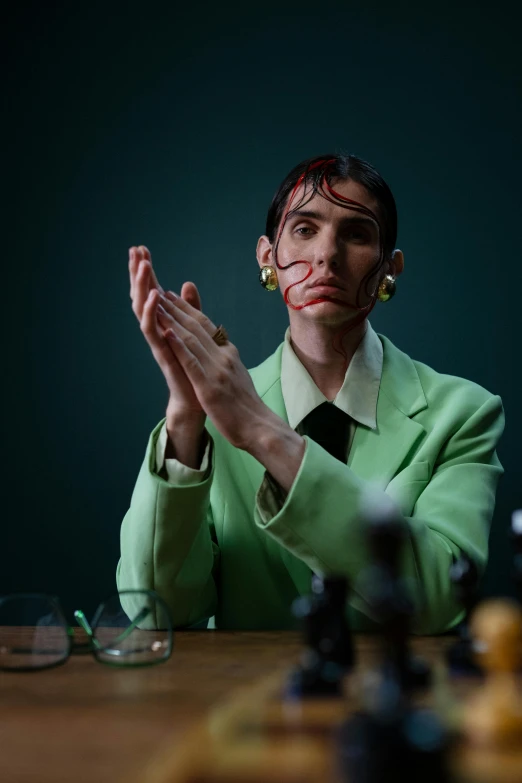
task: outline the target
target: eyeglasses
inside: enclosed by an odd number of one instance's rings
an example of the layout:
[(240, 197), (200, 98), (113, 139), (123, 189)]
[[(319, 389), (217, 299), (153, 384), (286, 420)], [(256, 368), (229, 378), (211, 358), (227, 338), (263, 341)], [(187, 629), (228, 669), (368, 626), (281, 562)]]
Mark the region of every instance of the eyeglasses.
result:
[(0, 597), (0, 670), (19, 671), (33, 671), (52, 667), (65, 663), (72, 654), (92, 653), (97, 661), (113, 666), (130, 667), (153, 665), (167, 660), (172, 653), (173, 641), (172, 621), (166, 604), (158, 594), (151, 590), (123, 590), (98, 606), (90, 624), (81, 610), (74, 611), (74, 616), (88, 636), (87, 643), (75, 643), (73, 629), (67, 623), (58, 598), (38, 593), (16, 594)]

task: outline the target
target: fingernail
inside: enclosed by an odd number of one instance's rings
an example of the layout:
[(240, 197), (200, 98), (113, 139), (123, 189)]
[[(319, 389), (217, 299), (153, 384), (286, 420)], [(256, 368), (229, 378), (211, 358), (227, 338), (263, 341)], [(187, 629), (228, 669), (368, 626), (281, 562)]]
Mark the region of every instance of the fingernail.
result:
[(169, 296), (175, 299), (179, 298), (178, 297), (178, 295), (174, 293), (175, 292), (169, 290), (167, 293), (167, 296)]

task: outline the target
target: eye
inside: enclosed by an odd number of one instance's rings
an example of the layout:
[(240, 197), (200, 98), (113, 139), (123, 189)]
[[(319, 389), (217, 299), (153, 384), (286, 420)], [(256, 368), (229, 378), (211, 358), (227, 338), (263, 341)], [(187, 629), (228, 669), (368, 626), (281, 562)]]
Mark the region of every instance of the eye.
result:
[(295, 229), (295, 233), (300, 233), (300, 235), (305, 236), (309, 236), (309, 234), (303, 232), (313, 232), (313, 228), (312, 230), (309, 226), (301, 226)]
[(355, 229), (350, 229), (347, 233), (348, 239), (352, 240), (352, 239), (358, 242), (369, 242), (369, 237), (367, 232), (362, 229), (353, 228)]

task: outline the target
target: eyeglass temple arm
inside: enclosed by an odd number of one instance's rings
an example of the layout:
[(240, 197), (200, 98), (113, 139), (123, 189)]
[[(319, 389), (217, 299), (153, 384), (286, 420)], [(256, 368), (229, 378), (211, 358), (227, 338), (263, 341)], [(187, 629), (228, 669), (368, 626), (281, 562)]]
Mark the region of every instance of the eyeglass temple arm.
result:
[[(143, 608), (127, 628), (117, 637), (111, 640), (111, 646), (125, 640), (141, 621), (149, 615), (151, 610), (147, 608)], [(103, 649), (103, 647), (95, 637), (93, 631), (82, 610), (75, 610), (74, 615), (79, 624), (88, 635), (93, 645), (98, 649)]]

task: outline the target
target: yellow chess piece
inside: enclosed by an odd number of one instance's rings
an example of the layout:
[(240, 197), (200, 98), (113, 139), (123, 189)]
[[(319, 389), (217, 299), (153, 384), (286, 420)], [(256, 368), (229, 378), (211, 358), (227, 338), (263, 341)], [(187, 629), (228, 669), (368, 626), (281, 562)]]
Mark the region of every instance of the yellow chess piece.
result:
[(471, 743), (493, 750), (521, 747), (522, 741), (522, 698), (517, 674), (522, 658), (522, 608), (512, 599), (492, 599), (482, 602), (473, 613), (469, 627), (476, 657), (486, 676), (484, 683), (467, 706), (464, 714), (463, 731)]

